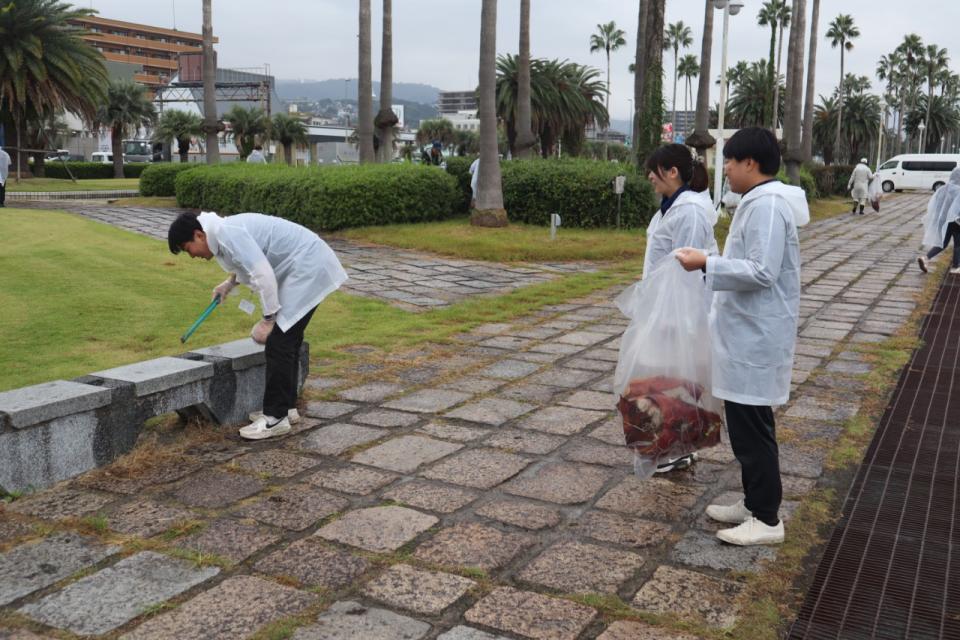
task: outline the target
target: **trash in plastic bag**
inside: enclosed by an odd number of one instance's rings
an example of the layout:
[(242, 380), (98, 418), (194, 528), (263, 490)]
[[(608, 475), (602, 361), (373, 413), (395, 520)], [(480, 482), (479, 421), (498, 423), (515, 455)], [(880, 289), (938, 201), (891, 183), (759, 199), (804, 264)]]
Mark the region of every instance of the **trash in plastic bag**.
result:
[(882, 191), (881, 182), (879, 177), (874, 177), (870, 182), (868, 186), (868, 198), (873, 209), (876, 213), (880, 211), (880, 202), (882, 195)]
[(626, 446), (633, 450), (635, 471), (638, 476), (651, 477), (659, 462), (677, 458), (703, 448), (718, 445), (722, 428), (721, 401), (711, 396), (711, 348), (708, 318), (709, 304), (701, 271), (687, 272), (672, 254), (657, 263), (643, 280), (627, 288), (616, 300), (618, 307), (632, 321), (622, 336), (618, 363), (614, 378), (614, 388), (623, 425)]

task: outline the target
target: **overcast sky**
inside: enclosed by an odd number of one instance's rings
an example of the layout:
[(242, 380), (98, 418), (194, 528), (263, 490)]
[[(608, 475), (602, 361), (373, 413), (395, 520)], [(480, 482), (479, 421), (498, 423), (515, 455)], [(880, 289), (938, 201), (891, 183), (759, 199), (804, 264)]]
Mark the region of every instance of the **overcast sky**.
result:
[[(326, 79), (356, 77), (357, 0), (212, 0), (220, 66), (235, 68), (269, 65), (277, 78)], [(394, 81), (430, 84), (446, 90), (471, 89), (477, 84), (481, 0), (394, 0)], [(817, 72), (817, 94), (828, 94), (839, 80), (839, 52), (822, 37), (828, 23), (841, 12), (851, 14), (862, 33), (847, 56), (847, 71), (869, 76), (877, 89), (875, 70), (878, 57), (894, 48), (906, 33), (915, 32), (927, 43), (936, 43), (950, 51), (952, 69), (960, 71), (960, 43), (955, 36), (960, 19), (960, 3), (953, 0), (912, 0), (906, 3), (889, 0), (822, 0)], [(606, 71), (605, 55), (589, 53), (589, 38), (598, 23), (613, 20), (627, 33), (627, 46), (611, 55), (611, 111), (614, 118), (629, 119), (633, 80), (627, 68), (634, 56), (638, 6), (636, 0), (532, 0), (531, 45), (533, 57), (565, 58)], [(81, 0), (75, 4), (98, 10), (103, 17), (173, 28), (175, 11), (177, 29), (201, 32), (201, 0)], [(768, 57), (770, 31), (755, 24), (761, 0), (746, 0), (741, 14), (730, 19), (729, 63)], [(667, 0), (667, 23), (682, 20), (693, 29), (694, 44), (687, 52), (699, 56), (703, 25), (704, 0)], [(518, 51), (519, 0), (499, 0), (497, 52)], [(374, 79), (379, 79), (380, 2), (372, 0)], [(712, 76), (719, 75), (722, 20), (720, 11), (716, 12)], [(670, 109), (673, 64), (671, 52), (663, 56), (666, 69), (665, 95)], [(678, 106), (683, 107), (683, 86), (678, 89)], [(718, 99), (717, 87), (713, 85), (712, 102)]]

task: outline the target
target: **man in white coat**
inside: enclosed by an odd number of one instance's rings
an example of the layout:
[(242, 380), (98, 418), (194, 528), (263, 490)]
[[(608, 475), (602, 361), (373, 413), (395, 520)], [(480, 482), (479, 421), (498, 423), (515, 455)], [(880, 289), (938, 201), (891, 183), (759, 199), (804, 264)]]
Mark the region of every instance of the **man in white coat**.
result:
[(0, 208), (5, 207), (5, 185), (9, 175), (9, 169), (11, 162), (10, 156), (0, 147)]
[(267, 160), (263, 153), (261, 144), (255, 145), (251, 154), (247, 157), (246, 162), (252, 164), (267, 164)]
[(862, 157), (860, 161), (855, 167), (848, 182), (847, 188), (851, 191), (851, 196), (854, 200), (852, 213), (858, 213), (857, 208), (859, 204), (859, 214), (863, 215), (866, 202), (869, 196), (869, 183), (875, 177), (867, 164), (868, 160)]
[(676, 256), (687, 270), (705, 270), (707, 288), (715, 292), (710, 317), (713, 364), (713, 395), (725, 401), (725, 414), (731, 445), (740, 466), (745, 499), (731, 506), (709, 505), (707, 515), (717, 521), (739, 525), (716, 533), (721, 540), (736, 545), (777, 544), (784, 540), (784, 529), (778, 515), (782, 492), (773, 408), (788, 402), (798, 319), (801, 281), (798, 228), (809, 222), (809, 212), (803, 190), (782, 184), (774, 178), (780, 168), (780, 151), (776, 138), (766, 129), (755, 127), (741, 129), (724, 147), (724, 170), (733, 190), (743, 196), (732, 223), (722, 256), (709, 256), (697, 249), (680, 249)]
[(253, 329), (250, 336), (259, 344), (265, 344), (266, 376), (262, 411), (251, 415), (252, 423), (240, 429), (240, 435), (246, 439), (257, 440), (286, 434), (300, 417), (295, 410), (298, 386), (298, 361), (305, 330), (316, 308), (325, 297), (340, 287), (348, 277), (332, 249), (312, 231), (282, 218), (255, 213), (245, 213), (223, 218), (214, 213), (205, 212), (198, 215), (191, 213), (183, 213), (171, 224), (168, 234), (169, 250), (175, 254), (184, 251), (193, 258), (215, 259), (231, 276), (213, 290), (214, 298), (224, 299), (238, 283), (245, 284), (259, 294), (263, 316)]

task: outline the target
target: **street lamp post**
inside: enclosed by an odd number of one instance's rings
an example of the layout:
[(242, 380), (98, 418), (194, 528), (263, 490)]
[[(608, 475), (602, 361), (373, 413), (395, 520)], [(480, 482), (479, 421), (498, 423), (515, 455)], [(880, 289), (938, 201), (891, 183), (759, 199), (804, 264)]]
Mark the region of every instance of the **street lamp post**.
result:
[(723, 170), (723, 160), (725, 105), (727, 94), (727, 86), (726, 82), (729, 16), (738, 14), (743, 5), (742, 0), (713, 0), (715, 8), (723, 11), (723, 26), (721, 68), (720, 99), (718, 110), (718, 135), (716, 140), (715, 155), (714, 200), (714, 207), (719, 207), (721, 197)]
[(924, 138), (926, 126), (925, 122), (921, 122), (918, 126), (918, 129), (920, 133), (919, 140), (918, 149), (918, 153), (922, 153), (923, 151)]
[(630, 129), (630, 133), (631, 147), (635, 149), (635, 142), (634, 138), (635, 132), (635, 124), (636, 114), (634, 110), (633, 103), (634, 102), (633, 98), (627, 98), (630, 104), (631, 122)]

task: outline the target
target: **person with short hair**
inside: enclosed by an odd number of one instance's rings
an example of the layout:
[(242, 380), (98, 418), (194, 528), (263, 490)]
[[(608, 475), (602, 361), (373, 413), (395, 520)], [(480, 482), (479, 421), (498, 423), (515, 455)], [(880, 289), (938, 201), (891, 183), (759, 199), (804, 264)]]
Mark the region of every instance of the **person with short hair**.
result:
[(952, 241), (954, 245), (950, 273), (955, 275), (960, 274), (960, 167), (953, 169), (946, 184), (938, 189), (930, 199), (923, 221), (925, 230), (923, 245), (931, 247), (925, 256), (921, 255), (918, 259), (919, 267), (924, 273), (928, 273), (929, 261), (944, 250)]
[(9, 168), (11, 164), (11, 157), (0, 147), (0, 207), (5, 207), (5, 185), (9, 175)]
[(249, 156), (247, 157), (246, 162), (252, 164), (267, 164), (267, 160), (263, 153), (262, 149), (262, 145), (256, 144), (253, 148), (253, 150)]
[(784, 539), (784, 528), (778, 514), (782, 493), (773, 406), (785, 404), (789, 398), (801, 289), (798, 228), (810, 222), (804, 190), (775, 180), (781, 164), (780, 148), (775, 137), (767, 128), (751, 127), (739, 130), (724, 146), (724, 171), (732, 190), (742, 195), (721, 256), (709, 256), (700, 249), (686, 248), (677, 251), (677, 258), (688, 272), (699, 269), (705, 271), (707, 289), (714, 291), (710, 320), (712, 347), (712, 394), (725, 401), (725, 415), (731, 446), (740, 465), (744, 498), (733, 505), (710, 504), (706, 512), (712, 519), (737, 526), (717, 532), (717, 537), (734, 545), (780, 544)]
[(860, 215), (864, 214), (865, 205), (869, 197), (869, 183), (875, 176), (868, 166), (868, 160), (862, 157), (860, 161), (855, 167), (848, 181), (847, 189), (851, 191), (851, 196), (854, 200), (852, 213), (856, 214), (858, 205)]
[(239, 430), (244, 439), (257, 440), (286, 434), (299, 419), (296, 409), (299, 372), (299, 355), (306, 328), (320, 302), (344, 283), (348, 277), (332, 249), (311, 230), (282, 218), (256, 213), (243, 213), (223, 218), (212, 212), (182, 213), (170, 226), (168, 233), (168, 248), (174, 255), (184, 251), (193, 258), (215, 259), (231, 276), (213, 290), (213, 298), (225, 299), (237, 283), (245, 284), (259, 294), (263, 316), (250, 333), (254, 341), (265, 346), (266, 367), (262, 411), (250, 415), (251, 423)]

